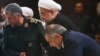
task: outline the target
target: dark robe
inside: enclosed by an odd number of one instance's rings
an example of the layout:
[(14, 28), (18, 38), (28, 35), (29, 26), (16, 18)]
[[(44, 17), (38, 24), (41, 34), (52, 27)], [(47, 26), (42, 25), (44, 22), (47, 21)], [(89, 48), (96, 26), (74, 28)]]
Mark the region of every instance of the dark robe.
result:
[(65, 27), (69, 30), (73, 30), (77, 31), (77, 29), (75, 25), (72, 21), (73, 20), (69, 20), (71, 19), (66, 16), (60, 13), (58, 13), (58, 14), (55, 19), (54, 19), (50, 22), (48, 23), (51, 24), (57, 24), (61, 25)]

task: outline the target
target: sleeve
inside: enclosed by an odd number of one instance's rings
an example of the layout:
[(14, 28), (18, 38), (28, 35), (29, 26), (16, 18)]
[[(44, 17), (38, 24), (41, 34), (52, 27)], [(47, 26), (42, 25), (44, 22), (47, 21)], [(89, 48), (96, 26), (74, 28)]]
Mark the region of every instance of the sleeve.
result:
[(44, 38), (44, 28), (41, 22), (39, 22), (38, 25), (39, 36), (38, 34), (40, 45), (42, 50), (42, 54), (45, 56), (47, 55), (47, 50), (48, 44)]
[(40, 42), (44, 47), (48, 45), (45, 39), (44, 38), (44, 28), (41, 22), (36, 23), (38, 24), (38, 30), (40, 34), (39, 37)]

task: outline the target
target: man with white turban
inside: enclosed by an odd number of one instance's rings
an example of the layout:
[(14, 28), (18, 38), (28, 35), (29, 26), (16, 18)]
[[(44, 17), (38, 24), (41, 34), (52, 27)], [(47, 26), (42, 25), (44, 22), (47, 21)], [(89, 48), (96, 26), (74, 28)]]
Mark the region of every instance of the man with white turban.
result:
[[(60, 13), (61, 9), (62, 9), (61, 5), (52, 0), (39, 0), (38, 5), (38, 7), (40, 15), (40, 19), (44, 21), (45, 23), (46, 21), (46, 25), (53, 24), (59, 24), (65, 27), (69, 30), (77, 30), (76, 27), (70, 19), (64, 15)], [(46, 47), (48, 48), (46, 48), (48, 52), (48, 56), (63, 56), (64, 55), (61, 51), (63, 50), (58, 50), (54, 48)]]
[(40, 16), (41, 20), (45, 21), (47, 25), (49, 24), (53, 24), (53, 23), (62, 25), (63, 26), (67, 28), (67, 29), (76, 30), (77, 30), (76, 27), (70, 19), (64, 15), (63, 16), (60, 12), (62, 8), (61, 5), (52, 0), (39, 0), (38, 4)]
[(34, 16), (34, 12), (31, 8), (27, 7), (21, 7), (23, 15), (24, 16), (28, 18), (29, 19), (30, 19)]

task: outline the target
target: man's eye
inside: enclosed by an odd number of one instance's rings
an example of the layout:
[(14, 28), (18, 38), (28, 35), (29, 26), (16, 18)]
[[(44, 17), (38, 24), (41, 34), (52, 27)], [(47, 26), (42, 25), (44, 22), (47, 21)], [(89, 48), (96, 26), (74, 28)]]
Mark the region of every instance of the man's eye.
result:
[(41, 15), (46, 15), (46, 13), (42, 12), (41, 11)]
[(41, 13), (42, 16), (46, 14), (42, 13)]

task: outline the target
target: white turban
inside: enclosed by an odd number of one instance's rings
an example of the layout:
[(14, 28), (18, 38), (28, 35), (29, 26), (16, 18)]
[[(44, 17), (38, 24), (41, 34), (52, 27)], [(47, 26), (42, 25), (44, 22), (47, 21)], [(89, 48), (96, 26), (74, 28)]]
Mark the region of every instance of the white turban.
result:
[(50, 10), (56, 10), (60, 11), (62, 9), (60, 4), (59, 4), (52, 0), (39, 0), (38, 5), (38, 7), (40, 7)]
[(32, 9), (28, 7), (21, 7), (23, 15), (25, 16), (29, 16), (33, 17), (34, 13)]

